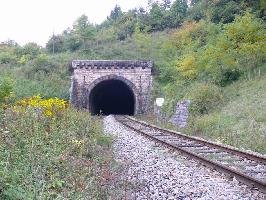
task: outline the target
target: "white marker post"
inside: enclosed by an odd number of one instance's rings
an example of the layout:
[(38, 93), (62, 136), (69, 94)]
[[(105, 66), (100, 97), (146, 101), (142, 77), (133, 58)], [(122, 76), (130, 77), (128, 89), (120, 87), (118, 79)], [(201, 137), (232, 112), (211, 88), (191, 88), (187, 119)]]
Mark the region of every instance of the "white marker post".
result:
[(159, 122), (159, 117), (161, 113), (159, 112), (161, 112), (160, 108), (163, 106), (164, 102), (164, 98), (156, 98), (156, 99), (155, 103), (157, 108), (156, 107), (157, 113), (156, 114), (157, 122)]
[(164, 102), (164, 98), (156, 98), (156, 104), (158, 107), (162, 107)]

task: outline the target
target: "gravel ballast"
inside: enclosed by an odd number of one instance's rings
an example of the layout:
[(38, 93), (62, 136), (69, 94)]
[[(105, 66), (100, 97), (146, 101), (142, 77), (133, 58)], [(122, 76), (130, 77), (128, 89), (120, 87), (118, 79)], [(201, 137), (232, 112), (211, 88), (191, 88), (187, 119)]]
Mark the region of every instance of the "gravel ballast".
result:
[(243, 184), (234, 179), (230, 179), (218, 172), (205, 167), (198, 162), (182, 155), (176, 151), (170, 150), (165, 147), (154, 142), (125, 127), (115, 120), (113, 116), (108, 116), (104, 118), (104, 127), (105, 133), (114, 136), (115, 139), (113, 145), (115, 159), (123, 164), (126, 163), (127, 167), (127, 172), (124, 179), (128, 181), (129, 188), (126, 192), (127, 199), (151, 199), (162, 200), (167, 199), (171, 200), (182, 199), (186, 200), (191, 199), (224, 199), (233, 200), (237, 199), (252, 200), (261, 200), (266, 199), (266, 196), (262, 193)]

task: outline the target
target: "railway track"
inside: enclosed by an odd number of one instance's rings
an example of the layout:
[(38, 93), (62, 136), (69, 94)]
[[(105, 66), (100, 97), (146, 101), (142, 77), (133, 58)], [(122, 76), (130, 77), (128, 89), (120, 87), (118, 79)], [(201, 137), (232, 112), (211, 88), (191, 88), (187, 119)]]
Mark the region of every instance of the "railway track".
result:
[(161, 143), (188, 155), (188, 156), (198, 160), (202, 163), (221, 172), (237, 178), (241, 182), (253, 187), (258, 188), (262, 192), (266, 194), (266, 157), (264, 156), (246, 152), (230, 147), (218, 144), (201, 139), (181, 134), (181, 133), (170, 130), (160, 128), (142, 121), (139, 121), (131, 117), (125, 116), (115, 116), (116, 120), (121, 123), (125, 126), (151, 139)]

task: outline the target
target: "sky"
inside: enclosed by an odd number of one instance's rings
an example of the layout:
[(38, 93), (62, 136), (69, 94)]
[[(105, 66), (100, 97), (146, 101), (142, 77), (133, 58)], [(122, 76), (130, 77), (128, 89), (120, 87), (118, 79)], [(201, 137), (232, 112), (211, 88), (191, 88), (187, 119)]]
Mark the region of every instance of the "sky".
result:
[(143, 6), (146, 9), (148, 0), (0, 0), (0, 42), (10, 39), (15, 40), (18, 44), (23, 45), (29, 42), (35, 42), (40, 45), (44, 46), (53, 33), (58, 34), (69, 27), (72, 27), (73, 22), (80, 16), (84, 14), (88, 16), (90, 22), (99, 24), (104, 21), (111, 11), (116, 5), (121, 5), (122, 11), (126, 11), (132, 8)]

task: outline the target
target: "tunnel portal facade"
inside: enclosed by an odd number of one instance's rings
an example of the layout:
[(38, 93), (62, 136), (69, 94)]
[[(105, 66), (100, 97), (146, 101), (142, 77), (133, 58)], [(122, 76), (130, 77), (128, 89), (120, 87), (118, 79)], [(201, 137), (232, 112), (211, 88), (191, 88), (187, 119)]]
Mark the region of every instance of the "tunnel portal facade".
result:
[(89, 110), (93, 115), (100, 114), (106, 115), (111, 114), (127, 114), (125, 115), (143, 114), (147, 113), (149, 106), (150, 96), (152, 84), (152, 62), (150, 61), (112, 60), (74, 60), (71, 67), (72, 73), (70, 95), (70, 101), (72, 105), (78, 108), (84, 108)]

